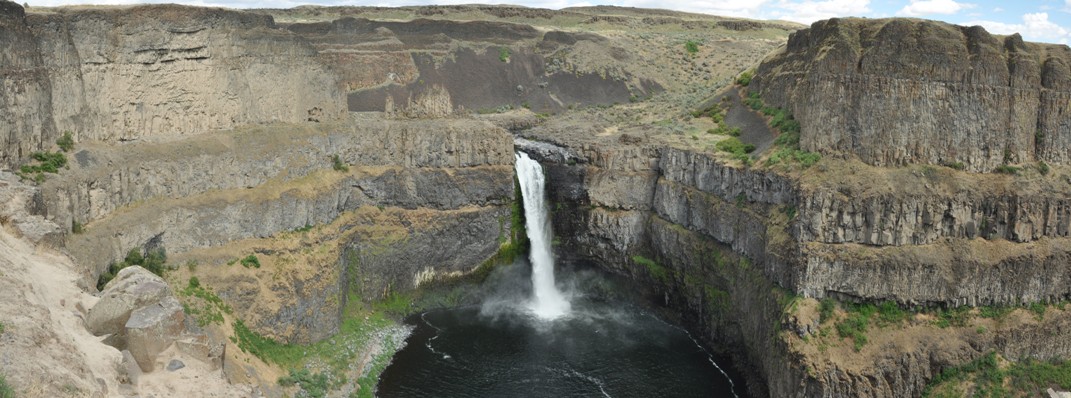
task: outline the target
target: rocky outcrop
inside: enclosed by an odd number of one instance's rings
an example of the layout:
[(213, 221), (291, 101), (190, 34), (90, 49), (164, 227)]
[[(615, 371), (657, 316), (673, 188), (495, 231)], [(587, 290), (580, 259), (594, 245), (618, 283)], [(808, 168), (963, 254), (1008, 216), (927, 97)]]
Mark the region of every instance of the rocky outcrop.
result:
[(101, 296), (101, 300), (89, 310), (86, 320), (86, 325), (89, 330), (96, 335), (101, 335), (121, 333), (133, 313), (138, 309), (157, 304), (169, 297), (173, 297), (172, 292), (164, 280), (139, 266), (123, 268), (106, 287)]
[[(87, 233), (70, 236), (68, 248), (98, 271), (130, 249), (152, 240), (175, 253), (248, 237), (264, 237), (282, 231), (331, 222), (342, 212), (364, 206), (390, 206), (450, 209), (468, 205), (504, 205), (512, 199), (509, 137), (501, 130), (484, 123), (460, 120), (436, 125), (422, 121), (386, 121), (351, 119), (349, 124), (261, 127), (170, 143), (154, 144), (147, 143), (120, 147), (90, 146), (76, 153), (71, 169), (45, 183), (40, 192), (38, 211), (61, 225), (85, 224)], [(334, 156), (353, 170), (346, 172), (330, 170)], [(115, 213), (135, 203), (149, 204)]]
[(1067, 143), (1071, 141), (1068, 116), (1063, 111), (1071, 97), (1071, 51), (1065, 46), (1023, 42), (1018, 34), (997, 38), (980, 27), (962, 27), (934, 21), (907, 19), (873, 19), (835, 18), (814, 23), (811, 27), (792, 34), (785, 49), (768, 57), (759, 67), (752, 87), (768, 104), (791, 110), (802, 127), (800, 143), (803, 149), (828, 154), (851, 154), (872, 165), (887, 166), (917, 163), (944, 164), (962, 163), (970, 171), (989, 171), (1002, 164), (1033, 162), (1067, 163), (1071, 158)]
[(133, 379), (142, 372), (151, 372), (155, 369), (158, 356), (170, 347), (181, 341), (179, 349), (207, 363), (219, 365), (218, 359), (221, 353), (210, 350), (207, 335), (187, 321), (184, 309), (167, 284), (158, 276), (139, 266), (132, 266), (122, 269), (114, 279), (106, 285), (101, 298), (89, 311), (85, 326), (96, 335), (109, 335), (105, 342), (124, 352), (124, 359), (128, 358), (134, 361), (139, 369), (129, 369), (128, 373)]
[(185, 324), (185, 314), (181, 305), (174, 296), (170, 296), (156, 303), (134, 310), (125, 326), (127, 348), (143, 372), (150, 372), (154, 370), (157, 356), (169, 347), (186, 331)]
[(234, 11), (168, 5), (71, 11), (61, 9), (51, 13), (25, 15), (19, 5), (5, 1), (0, 33), (9, 38), (3, 52), (12, 62), (4, 62), (0, 73), (15, 78), (0, 93), (6, 115), (0, 118), (12, 133), (4, 137), (1, 163), (12, 167), (35, 150), (49, 149), (61, 130), (73, 132), (78, 141), (160, 140), (171, 136), (196, 134), (248, 124), (336, 120), (345, 113), (345, 101), (336, 76), (317, 60), (315, 50), (294, 34), (276, 27), (270, 17)]

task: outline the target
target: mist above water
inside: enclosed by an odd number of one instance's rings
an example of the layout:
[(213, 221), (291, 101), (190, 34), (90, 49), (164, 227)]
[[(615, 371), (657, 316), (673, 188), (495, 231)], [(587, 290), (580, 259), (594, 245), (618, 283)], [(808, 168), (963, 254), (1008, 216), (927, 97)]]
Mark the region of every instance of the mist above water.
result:
[(523, 198), (527, 233), (530, 243), (530, 252), (529, 256), (532, 266), (533, 297), (528, 306), (529, 310), (539, 317), (545, 319), (554, 319), (570, 313), (570, 303), (555, 286), (554, 260), (550, 245), (552, 235), (548, 215), (548, 208), (545, 202), (545, 177), (541, 165), (523, 152), (516, 152), (516, 171)]

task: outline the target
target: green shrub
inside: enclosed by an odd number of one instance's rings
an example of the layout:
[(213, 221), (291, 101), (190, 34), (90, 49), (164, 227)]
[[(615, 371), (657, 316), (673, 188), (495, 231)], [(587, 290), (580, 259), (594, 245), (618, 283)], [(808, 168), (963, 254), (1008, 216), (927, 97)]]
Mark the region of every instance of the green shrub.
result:
[(1039, 173), (1043, 175), (1047, 175), (1050, 171), (1050, 167), (1047, 163), (1043, 161), (1039, 161), (1037, 167)]
[(753, 152), (756, 147), (752, 144), (744, 143), (734, 136), (720, 141), (715, 146), (722, 151), (734, 154), (745, 154)]
[(84, 230), (82, 224), (77, 221), (73, 220), (72, 221), (72, 233), (75, 234), (80, 234), (84, 232)]
[(859, 351), (868, 341), (866, 336), (869, 320), (866, 315), (859, 313), (849, 313), (848, 317), (836, 323), (835, 327), (840, 338), (849, 338), (853, 339), (855, 351)]
[(999, 166), (994, 169), (994, 172), (998, 173), (1003, 174), (1017, 175), (1019, 173), (1020, 169), (1017, 167), (1005, 164)]
[(256, 268), (260, 269), (261, 265), (258, 258), (255, 254), (251, 254), (239, 260), (242, 266), (248, 268)]
[(897, 303), (893, 301), (886, 301), (878, 306), (878, 320), (881, 325), (891, 325), (898, 324), (907, 319), (910, 314), (899, 307)]
[(725, 115), (723, 110), (722, 112), (719, 107), (718, 109), (712, 110), (709, 114), (712, 119), (713, 122), (716, 123), (721, 124), (724, 120)]
[(30, 180), (40, 183), (46, 179), (44, 173), (58, 173), (59, 169), (64, 168), (67, 164), (67, 159), (65, 154), (61, 152), (51, 153), (53, 152), (35, 152), (31, 154), (31, 163), (25, 164), (20, 167), (17, 174), (23, 179)]
[(499, 50), (499, 57), (498, 57), (501, 62), (508, 62), (511, 56), (511, 50), (505, 47), (501, 47)]
[(697, 42), (692, 40), (688, 40), (684, 45), (686, 50), (689, 54), (694, 55), (698, 53), (700, 44)]
[(326, 397), (329, 388), (328, 375), (324, 373), (312, 373), (307, 369), (295, 370), (291, 369), (288, 376), (283, 376), (278, 379), (278, 384), (285, 387), (298, 385), (308, 398), (321, 398)]
[(748, 97), (743, 100), (744, 104), (748, 106), (753, 110), (761, 110), (764, 106), (763, 102), (759, 96), (759, 92), (749, 92)]
[(1035, 317), (1039, 320), (1043, 320), (1047, 307), (1044, 303), (1036, 302), (1029, 305), (1028, 309), (1035, 314)]
[(832, 319), (834, 310), (836, 306), (836, 302), (831, 298), (826, 298), (821, 300), (819, 305), (820, 323), (824, 323), (829, 320)]
[(0, 323), (0, 334), (3, 334), (4, 332), (4, 327), (3, 323)]
[(984, 318), (999, 320), (1004, 318), (1008, 314), (1016, 308), (1009, 306), (983, 306), (978, 308), (979, 312), (979, 317)]
[(57, 144), (63, 152), (70, 152), (74, 147), (74, 141), (72, 135), (70, 131), (65, 131), (61, 137), (56, 141)]
[(945, 166), (956, 170), (964, 170), (966, 166), (965, 165), (964, 163), (956, 161), (957, 162), (948, 162), (944, 163)]
[(338, 155), (332, 155), (332, 161), (333, 165), (332, 166), (335, 171), (345, 172), (349, 171), (348, 165), (343, 162)]
[(166, 252), (161, 248), (150, 250), (147, 255), (143, 255), (139, 249), (135, 248), (130, 250), (122, 261), (110, 263), (107, 269), (99, 276), (97, 286), (98, 290), (103, 290), (106, 284), (112, 280), (123, 268), (136, 265), (142, 267), (156, 275), (163, 277), (166, 270)]
[(960, 327), (965, 326), (967, 322), (970, 318), (969, 307), (962, 306), (960, 307), (939, 310), (936, 314), (937, 318), (936, 325), (941, 328), (946, 328), (951, 326)]
[(744, 72), (736, 79), (736, 83), (742, 86), (748, 86), (753, 78), (754, 72), (750, 70)]

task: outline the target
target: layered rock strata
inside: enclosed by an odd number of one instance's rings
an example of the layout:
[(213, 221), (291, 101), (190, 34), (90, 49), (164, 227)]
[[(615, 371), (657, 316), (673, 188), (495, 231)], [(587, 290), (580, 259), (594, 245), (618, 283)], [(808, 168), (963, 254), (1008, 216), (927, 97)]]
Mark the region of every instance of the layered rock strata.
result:
[(1064, 110), (1071, 99), (1071, 51), (1067, 46), (1024, 42), (1018, 34), (1003, 37), (993, 36), (979, 26), (965, 27), (925, 20), (836, 18), (817, 22), (791, 35), (786, 47), (766, 59), (759, 67), (752, 88), (769, 104), (790, 110), (802, 126), (800, 142), (803, 149), (828, 154), (851, 154), (872, 165), (887, 166), (922, 163), (937, 164), (961, 164), (970, 171), (990, 171), (1003, 164), (1034, 162), (1066, 163), (1071, 160), (1069, 120)]
[(142, 139), (158, 140), (258, 123), (336, 120), (345, 114), (345, 101), (337, 76), (317, 59), (315, 50), (301, 38), (275, 26), (271, 17), (234, 11), (176, 6), (142, 6), (85, 10), (68, 10), (26, 15), (20, 6), (5, 1), (0, 24), (0, 35), (6, 37), (0, 73), (13, 78), (0, 92), (6, 135), (0, 146), (19, 149), (1, 153), (0, 163), (12, 167), (35, 151), (48, 149), (62, 131), (70, 131), (80, 141), (122, 141)]

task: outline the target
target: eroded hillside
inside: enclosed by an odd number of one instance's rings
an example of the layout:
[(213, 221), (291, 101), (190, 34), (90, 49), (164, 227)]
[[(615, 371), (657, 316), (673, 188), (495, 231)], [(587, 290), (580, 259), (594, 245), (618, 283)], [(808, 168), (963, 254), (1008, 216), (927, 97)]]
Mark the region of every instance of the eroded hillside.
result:
[[(187, 394), (191, 376), (233, 384), (211, 389), (220, 396), (251, 393), (277, 397), (322, 387), (336, 394), (371, 394), (377, 375), (406, 335), (395, 319), (411, 310), (415, 292), (461, 279), (478, 281), (497, 262), (510, 260), (521, 249), (513, 177), (513, 132), (545, 124), (562, 130), (564, 139), (619, 135), (618, 130), (661, 126), (670, 136), (706, 128), (686, 113), (782, 42), (795, 25), (727, 19), (703, 15), (600, 7), (555, 11), (511, 7), (315, 8), (245, 11), (175, 6), (24, 8), (7, 1), (0, 3), (4, 85), (0, 90), (0, 126), (5, 129), (0, 160), (7, 169), (3, 192), (13, 198), (3, 214), (4, 229), (44, 250), (57, 250), (73, 260), (67, 288), (80, 294), (77, 302), (30, 302), (72, 315), (60, 331), (84, 340), (77, 348), (109, 353), (93, 361), (56, 353), (42, 359), (70, 364), (80, 372), (23, 367), (4, 359), (0, 372), (19, 393), (57, 395)], [(35, 312), (14, 316), (17, 306), (5, 306), (0, 314), (0, 341), (17, 342), (34, 332)], [(135, 264), (144, 268), (134, 280), (152, 281), (148, 271), (164, 274), (168, 289), (126, 302)], [(77, 330), (81, 319), (99, 319), (102, 313), (119, 314), (111, 329)], [(12, 287), (32, 284), (11, 275), (33, 264), (20, 260), (0, 274)], [(5, 359), (28, 355), (29, 344), (3, 344)], [(456, 289), (431, 305), (457, 304), (467, 293)], [(146, 340), (144, 330), (156, 330), (159, 338)]]

